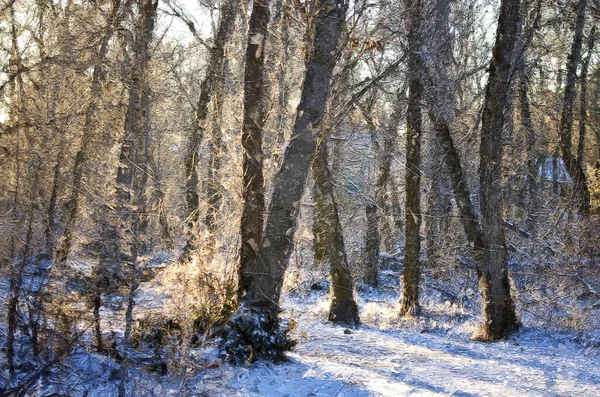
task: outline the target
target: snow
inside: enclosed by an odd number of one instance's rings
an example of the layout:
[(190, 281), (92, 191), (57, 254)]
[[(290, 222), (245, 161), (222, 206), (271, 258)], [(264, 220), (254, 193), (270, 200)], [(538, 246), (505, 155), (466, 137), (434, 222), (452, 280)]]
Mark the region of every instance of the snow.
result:
[[(473, 309), (463, 306), (460, 295), (456, 300), (444, 299), (430, 282), (425, 283), (422, 295), (423, 316), (416, 319), (401, 319), (397, 318), (398, 271), (382, 270), (381, 280), (396, 280), (395, 284), (385, 281), (379, 289), (360, 286), (358, 296), (362, 326), (350, 329), (327, 322), (328, 296), (325, 290), (298, 289), (282, 298), (283, 320), (290, 324), (293, 338), (299, 342), (285, 363), (276, 364), (260, 361), (251, 365), (235, 366), (221, 362), (215, 344), (190, 349), (188, 354), (172, 352), (178, 346), (168, 347), (163, 351), (129, 352), (126, 366), (106, 356), (90, 353), (90, 349), (77, 348), (59, 365), (55, 366), (39, 385), (41, 390), (32, 395), (48, 395), (55, 393), (77, 397), (116, 397), (125, 373), (128, 395), (288, 397), (331, 396), (463, 396), (600, 396), (600, 356), (597, 344), (583, 344), (577, 334), (541, 328), (524, 327), (508, 340), (492, 343), (475, 342), (469, 339), (480, 319)], [(167, 300), (165, 278), (173, 269), (150, 282), (143, 284), (136, 300), (140, 305), (138, 315), (147, 314), (160, 307), (155, 303)], [(169, 370), (165, 375), (153, 369), (159, 361), (167, 363)], [(6, 377), (0, 373), (0, 390)], [(165, 301), (164, 310), (174, 310)], [(105, 307), (102, 316), (108, 316), (110, 310)], [(470, 295), (466, 299), (471, 302), (476, 299)]]

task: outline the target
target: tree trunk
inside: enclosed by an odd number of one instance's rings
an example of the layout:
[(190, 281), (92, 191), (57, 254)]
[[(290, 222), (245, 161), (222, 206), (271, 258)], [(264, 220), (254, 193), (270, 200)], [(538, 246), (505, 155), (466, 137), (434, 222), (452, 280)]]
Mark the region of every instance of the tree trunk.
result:
[(575, 94), (575, 87), (577, 76), (577, 71), (581, 58), (584, 26), (587, 0), (579, 0), (577, 10), (577, 15), (573, 42), (567, 65), (566, 83), (562, 105), (562, 113), (560, 123), (560, 147), (566, 168), (573, 180), (574, 186), (574, 198), (579, 210), (582, 214), (588, 214), (590, 209), (590, 195), (587, 184), (585, 173), (580, 162), (572, 151), (572, 135), (573, 113), (573, 106)]
[(316, 134), (323, 115), (332, 71), (336, 63), (336, 54), (344, 17), (347, 6), (343, 0), (326, 0), (318, 10), (314, 43), (311, 49), (297, 117), (295, 122), (293, 138), (286, 149), (282, 166), (276, 174), (270, 207), (267, 216), (266, 230), (257, 271), (249, 282), (245, 300), (251, 302), (262, 302), (273, 310), (278, 310), (278, 302), (284, 274), (293, 246), (293, 239), (296, 227), (296, 218), (299, 202), (315, 147), (314, 135)]
[(145, 205), (145, 193), (148, 177), (150, 133), (150, 129), (148, 113), (150, 109), (148, 66), (150, 58), (150, 53), (149, 49), (154, 29), (158, 0), (142, 0), (138, 5), (139, 15), (135, 25), (135, 31), (133, 47), (133, 61), (131, 65), (129, 88), (129, 100), (125, 123), (125, 132), (120, 156), (121, 163), (117, 175), (117, 193), (120, 204), (121, 220), (125, 233), (120, 239), (127, 243), (127, 257), (122, 256), (129, 264), (129, 289), (125, 319), (124, 343), (130, 343), (133, 320), (134, 295), (138, 285), (137, 264), (142, 245), (140, 236), (141, 212)]
[(379, 226), (381, 222), (380, 219), (379, 212), (381, 212), (376, 203), (369, 200), (365, 206), (366, 224), (366, 236), (365, 245), (366, 265), (364, 280), (365, 283), (374, 287), (378, 287), (379, 265), (379, 249), (380, 243)]
[(402, 297), (400, 303), (400, 316), (417, 316), (420, 310), (419, 305), (419, 289), (420, 267), (419, 260), (421, 244), (420, 237), (421, 216), (420, 201), (420, 188), (421, 172), (420, 168), (421, 146), (421, 110), (422, 86), (421, 75), (422, 69), (420, 33), (421, 4), (420, 0), (405, 0), (405, 4), (408, 14), (408, 42), (409, 50), (408, 69), (409, 97), (407, 115), (406, 166), (405, 184), (406, 188), (406, 205), (405, 220), (406, 230), (404, 272), (402, 276)]
[[(474, 337), (481, 340), (495, 340), (507, 336), (517, 325), (515, 312), (510, 293), (510, 288), (506, 266), (506, 249), (504, 245), (503, 222), (500, 211), (501, 145), (504, 112), (507, 108), (511, 82), (510, 75), (515, 37), (519, 21), (519, 0), (503, 0), (499, 23), (497, 39), (493, 54), (482, 122), (481, 166), (482, 170), (481, 191), (482, 211), (484, 219), (480, 224), (470, 196), (467, 181), (463, 172), (458, 151), (454, 144), (448, 123), (453, 115), (443, 110), (453, 107), (454, 100), (451, 88), (447, 84), (445, 65), (435, 73), (431, 70), (435, 65), (425, 65), (424, 67), (433, 95), (428, 95), (429, 113), (438, 138), (445, 165), (450, 177), (451, 185), (464, 229), (475, 260), (482, 294), (484, 321), (481, 328)], [(440, 50), (447, 53), (450, 45), (447, 22), (436, 32), (446, 36), (439, 39), (448, 48)], [(489, 167), (485, 170), (486, 162)]]
[(439, 268), (441, 261), (444, 247), (447, 240), (452, 235), (450, 232), (450, 217), (452, 214), (452, 207), (451, 194), (444, 162), (439, 163), (438, 159), (442, 158), (446, 155), (441, 149), (440, 139), (434, 128), (433, 133), (429, 142), (429, 170), (431, 186), (427, 196), (427, 219), (425, 227), (425, 233), (427, 252), (427, 266), (432, 269)]
[(502, 0), (496, 40), (490, 65), (482, 119), (480, 155), (480, 190), (483, 261), (480, 270), (479, 278), (483, 301), (484, 322), (476, 338), (482, 340), (494, 340), (506, 337), (516, 328), (517, 324), (514, 305), (511, 296), (507, 265), (507, 255), (502, 212), (502, 173), (503, 131), (507, 121), (505, 113), (510, 107), (510, 100), (517, 35), (521, 21), (520, 8), (520, 0)]
[(323, 136), (316, 150), (312, 166), (313, 170), (314, 184), (315, 215), (320, 221), (321, 226), (315, 238), (318, 242), (315, 246), (320, 246), (321, 255), (320, 259), (329, 265), (331, 277), (331, 287), (330, 291), (331, 299), (328, 321), (352, 325), (359, 324), (358, 309), (353, 296), (353, 282), (344, 245), (343, 232), (340, 222), (331, 181), (331, 175), (328, 168), (327, 151), (325, 141)]
[(590, 31), (587, 46), (588, 53), (582, 64), (580, 76), (580, 107), (579, 130), (579, 135), (577, 151), (577, 168), (583, 171), (585, 163), (584, 158), (585, 139), (588, 113), (587, 96), (587, 81), (589, 65), (595, 42), (596, 34), (596, 25), (594, 25)]
[(198, 173), (197, 169), (198, 161), (198, 151), (205, 134), (209, 112), (208, 107), (215, 93), (215, 87), (223, 78), (223, 64), (225, 56), (225, 48), (232, 37), (239, 8), (239, 2), (235, 0), (225, 0), (222, 6), (220, 14), (221, 16), (213, 47), (210, 53), (205, 76), (201, 83), (200, 94), (196, 107), (195, 122), (187, 144), (185, 158), (186, 182), (186, 193), (185, 197), (187, 210), (187, 236), (183, 254), (184, 257), (197, 248), (197, 230), (199, 218)]
[(98, 103), (102, 95), (102, 84), (106, 78), (106, 76), (103, 65), (108, 52), (110, 39), (125, 13), (121, 11), (121, 0), (112, 0), (112, 7), (106, 28), (101, 40), (98, 52), (96, 55), (95, 64), (90, 88), (91, 96), (85, 112), (85, 118), (80, 147), (75, 157), (72, 173), (73, 179), (71, 193), (69, 197), (66, 218), (65, 226), (55, 254), (55, 260), (57, 265), (61, 266), (65, 264), (70, 252), (71, 247), (79, 210), (80, 200), (80, 195), (83, 185), (84, 169), (87, 161), (89, 146), (95, 133), (96, 117), (96, 112)]
[(267, 29), (269, 21), (269, 4), (254, 0), (250, 22), (246, 55), (244, 93), (244, 115), (241, 142), (244, 150), (243, 165), (243, 189), (242, 196), (244, 201), (241, 218), (240, 232), (241, 236), (238, 295), (239, 300), (245, 295), (252, 277), (252, 272), (257, 268), (258, 254), (262, 248), (262, 244), (265, 204), (263, 166), (262, 131), (265, 113), (260, 101), (264, 94), (264, 81), (265, 46), (268, 35)]
[(535, 31), (539, 29), (541, 17), (541, 12), (542, 0), (537, 0), (534, 20), (527, 25), (520, 49), (521, 55), (517, 61), (518, 81), (517, 88), (520, 104), (520, 111), (521, 121), (525, 131), (527, 146), (527, 175), (526, 190), (527, 188), (526, 211), (527, 214), (526, 223), (528, 231), (534, 232), (537, 222), (537, 214), (539, 205), (538, 192), (538, 181), (537, 162), (535, 146), (536, 146), (536, 134), (534, 130), (531, 118), (531, 110), (529, 96), (528, 92), (530, 83), (529, 78), (530, 73), (527, 69), (527, 60), (528, 48), (533, 38)]

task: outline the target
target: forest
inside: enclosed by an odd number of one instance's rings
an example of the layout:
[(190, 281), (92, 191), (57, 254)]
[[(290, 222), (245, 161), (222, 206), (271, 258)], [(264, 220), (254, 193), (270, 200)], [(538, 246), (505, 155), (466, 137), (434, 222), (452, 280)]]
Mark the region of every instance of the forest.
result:
[(600, 396), (600, 42), (600, 0), (0, 0), (0, 396), (355, 396)]

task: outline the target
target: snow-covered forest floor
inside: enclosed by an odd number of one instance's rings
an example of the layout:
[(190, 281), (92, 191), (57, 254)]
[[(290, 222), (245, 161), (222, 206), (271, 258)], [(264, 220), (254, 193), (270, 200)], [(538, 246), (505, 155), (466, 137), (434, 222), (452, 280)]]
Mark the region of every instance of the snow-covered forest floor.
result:
[[(293, 336), (299, 343), (288, 355), (290, 361), (279, 364), (260, 362), (243, 366), (235, 366), (221, 362), (215, 343), (189, 349), (184, 355), (178, 345), (127, 352), (128, 362), (89, 352), (90, 337), (81, 337), (82, 343), (61, 364), (56, 363), (40, 376), (40, 367), (23, 365), (16, 384), (27, 384), (26, 396), (118, 396), (120, 386), (128, 396), (263, 396), (267, 397), (322, 396), (428, 396), (443, 395), (468, 396), (600, 396), (600, 356), (597, 344), (583, 341), (578, 334), (525, 326), (508, 340), (492, 343), (473, 342), (469, 339), (479, 319), (473, 312), (440, 297), (434, 282), (426, 281), (423, 294), (423, 314), (418, 320), (398, 320), (396, 306), (399, 289), (399, 269), (382, 271), (379, 289), (360, 288), (358, 294), (362, 325), (354, 330), (326, 322), (328, 306), (327, 282), (305, 283), (283, 296), (284, 322), (290, 324)], [(166, 289), (170, 271), (167, 266), (156, 278), (143, 283), (137, 295), (136, 317), (166, 310), (174, 314), (173, 297)], [(120, 334), (119, 319), (123, 310), (112, 310), (117, 304), (113, 302), (102, 310), (104, 333)], [(22, 338), (21, 356), (27, 360), (27, 338)], [(8, 374), (4, 371), (0, 377), (1, 387), (6, 386)], [(156, 366), (158, 361), (166, 363), (166, 373)], [(2, 284), (4, 294), (8, 285)]]

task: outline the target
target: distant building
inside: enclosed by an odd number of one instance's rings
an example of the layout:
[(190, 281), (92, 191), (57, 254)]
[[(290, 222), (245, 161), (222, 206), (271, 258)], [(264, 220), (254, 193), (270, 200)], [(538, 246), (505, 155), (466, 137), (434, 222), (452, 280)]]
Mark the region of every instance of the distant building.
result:
[(572, 182), (572, 178), (565, 166), (563, 159), (560, 157), (546, 157), (544, 158), (538, 158), (537, 162), (538, 164), (538, 177), (542, 178), (547, 181), (570, 184)]

